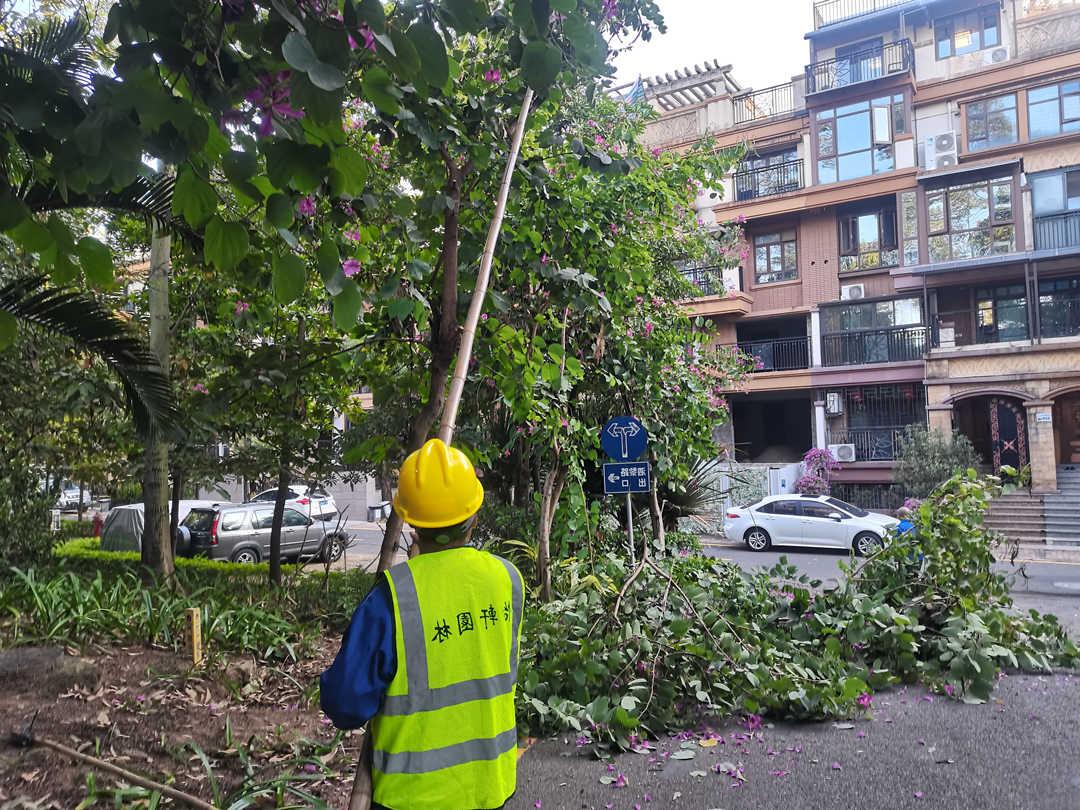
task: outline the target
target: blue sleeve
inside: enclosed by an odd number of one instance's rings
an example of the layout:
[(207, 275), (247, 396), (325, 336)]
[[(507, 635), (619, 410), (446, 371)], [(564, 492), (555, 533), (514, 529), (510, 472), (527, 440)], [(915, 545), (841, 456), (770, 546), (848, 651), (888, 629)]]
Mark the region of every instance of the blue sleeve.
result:
[(377, 713), (387, 689), (395, 675), (397, 667), (392, 603), (385, 577), (381, 577), (355, 612), (334, 663), (320, 677), (320, 703), (323, 711), (339, 729), (358, 729)]

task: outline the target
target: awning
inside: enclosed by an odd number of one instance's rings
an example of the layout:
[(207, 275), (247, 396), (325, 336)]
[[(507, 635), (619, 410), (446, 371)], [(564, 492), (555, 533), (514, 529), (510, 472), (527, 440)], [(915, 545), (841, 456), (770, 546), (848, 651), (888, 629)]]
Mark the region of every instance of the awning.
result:
[(983, 172), (996, 169), (1011, 168), (1022, 163), (1022, 158), (1017, 156), (996, 160), (967, 162), (951, 167), (937, 170), (920, 172), (917, 176), (918, 183), (930, 183), (942, 178), (948, 178), (953, 176)]

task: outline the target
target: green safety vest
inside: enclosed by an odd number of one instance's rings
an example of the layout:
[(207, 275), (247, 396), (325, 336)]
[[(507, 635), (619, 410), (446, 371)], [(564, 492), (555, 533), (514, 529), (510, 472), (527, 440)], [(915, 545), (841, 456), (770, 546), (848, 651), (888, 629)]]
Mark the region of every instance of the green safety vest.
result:
[(397, 669), (380, 710), (372, 722), (374, 802), (392, 810), (480, 810), (500, 807), (516, 789), (517, 737), (514, 698), (517, 675), (519, 634), (523, 610), (523, 579), (511, 562), (471, 548), (458, 548), (420, 555), (387, 571), (394, 612)]

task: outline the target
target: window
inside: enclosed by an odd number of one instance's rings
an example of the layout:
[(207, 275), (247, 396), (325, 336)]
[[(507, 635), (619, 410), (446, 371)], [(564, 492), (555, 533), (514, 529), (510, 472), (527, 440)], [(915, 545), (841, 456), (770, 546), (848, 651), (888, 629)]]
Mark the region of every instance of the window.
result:
[(1067, 337), (1080, 335), (1080, 276), (1061, 279), (1041, 280), (1039, 286), (1040, 319), (1043, 337)]
[(791, 500), (782, 500), (771, 503), (770, 513), (782, 516), (799, 516), (801, 504), (797, 501)]
[(283, 526), (290, 527), (299, 527), (308, 525), (308, 519), (299, 512), (293, 509), (285, 509), (283, 517)]
[(816, 119), (818, 183), (829, 183), (853, 179), (895, 169), (894, 137), (898, 133), (907, 131), (907, 116), (903, 94), (898, 94), (817, 112)]
[(209, 533), (211, 529), (215, 514), (212, 510), (191, 510), (181, 524), (193, 532), (204, 533)]
[(1000, 43), (1000, 34), (998, 8), (996, 4), (935, 21), (936, 58), (939, 60), (975, 52), (986, 48), (997, 47)]
[(760, 285), (792, 280), (798, 278), (796, 242), (796, 234), (794, 229), (781, 232), (754, 236), (754, 256), (755, 282)]
[(868, 516), (869, 512), (852, 504), (839, 499), (831, 497), (827, 499), (828, 503), (837, 508), (844, 511), (849, 512), (857, 517), (863, 517)]
[(966, 116), (967, 147), (970, 152), (1018, 142), (1016, 98), (1015, 93), (965, 104)]
[(822, 308), (824, 334), (841, 334), (864, 330), (881, 330), (896, 327), (914, 326), (922, 324), (922, 299), (917, 297), (871, 302), (860, 302)]
[(989, 288), (984, 288), (976, 290), (976, 312), (977, 342), (988, 343), (1017, 340), (1024, 340), (1028, 338), (1027, 312), (1025, 288), (1024, 284), (1016, 284)]
[(897, 266), (899, 257), (896, 228), (896, 210), (890, 207), (861, 213), (843, 214), (839, 217), (840, 247), (840, 272)]
[(929, 259), (934, 262), (975, 258), (1012, 252), (1015, 248), (1015, 235), (1013, 205), (1013, 182), (1011, 176), (963, 185), (927, 191), (928, 226), (930, 235), (928, 239)]
[(254, 512), (253, 521), (253, 525), (255, 529), (271, 529), (273, 521), (273, 510), (267, 509), (259, 509)]
[[(831, 515), (838, 513), (837, 509), (824, 503), (816, 502), (802, 502), (801, 506), (803, 517), (831, 519)], [(842, 517), (850, 517), (847, 515), (842, 515)]]
[(1055, 173), (1033, 176), (1032, 181), (1034, 215), (1042, 216), (1080, 210), (1080, 167)]
[(1028, 91), (1028, 108), (1030, 139), (1036, 139), (1080, 131), (1080, 80), (1074, 80)]
[(901, 227), (903, 243), (902, 260), (903, 265), (908, 266), (917, 265), (919, 261), (919, 233), (917, 203), (918, 196), (916, 191), (909, 191), (901, 193)]
[(745, 200), (797, 190), (802, 187), (802, 163), (798, 160), (797, 151), (794, 147), (783, 151), (745, 159), (735, 174), (736, 196), (737, 200)]
[(246, 513), (241, 511), (235, 512), (227, 512), (222, 514), (220, 528), (221, 531), (237, 531), (244, 527), (246, 523)]

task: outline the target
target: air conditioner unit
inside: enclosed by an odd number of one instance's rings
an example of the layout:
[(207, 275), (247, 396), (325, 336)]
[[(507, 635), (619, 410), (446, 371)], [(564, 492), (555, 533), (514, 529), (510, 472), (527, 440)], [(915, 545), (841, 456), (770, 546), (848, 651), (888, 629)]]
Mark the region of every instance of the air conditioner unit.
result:
[(983, 51), (983, 61), (985, 65), (999, 64), (1008, 60), (1009, 56), (1008, 51), (1005, 47), (1001, 47), (991, 50)]
[(826, 414), (830, 416), (843, 415), (843, 397), (839, 391), (831, 391), (826, 393)]
[(723, 196), (721, 192), (717, 190), (708, 188), (700, 188), (696, 197), (694, 206), (696, 212), (701, 212), (706, 210), (710, 210), (722, 202)]
[(925, 153), (924, 162), (926, 170), (943, 169), (956, 166), (958, 162), (957, 136), (955, 131), (950, 131), (926, 138), (924, 148)]
[(841, 285), (841, 300), (847, 301), (864, 299), (865, 295), (865, 284)]
[(835, 459), (840, 462), (855, 462), (856, 458), (856, 450), (854, 444), (829, 444), (828, 449)]

